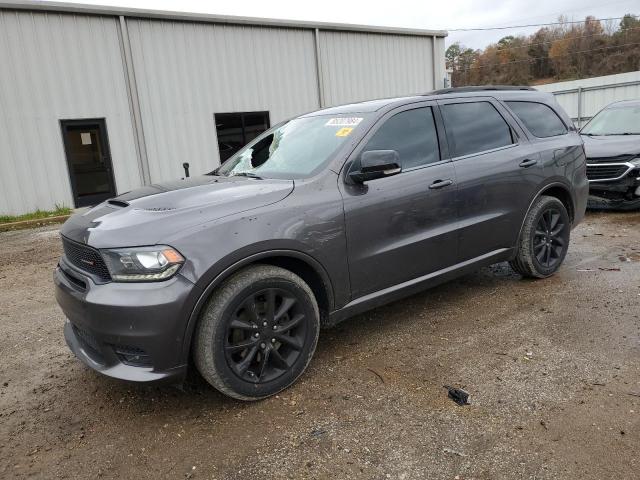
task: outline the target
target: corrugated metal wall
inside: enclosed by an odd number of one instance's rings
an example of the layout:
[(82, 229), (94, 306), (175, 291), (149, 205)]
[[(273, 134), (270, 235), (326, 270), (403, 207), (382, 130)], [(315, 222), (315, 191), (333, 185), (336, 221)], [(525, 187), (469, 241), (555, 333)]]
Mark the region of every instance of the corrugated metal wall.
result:
[(432, 37), (349, 32), (319, 31), (322, 80), (325, 102), (327, 106), (369, 99), (388, 97), (426, 92), (434, 88)]
[[(444, 38), (437, 38), (434, 46), (432, 36), (385, 33), (347, 32), (320, 28), (318, 50), (314, 27), (243, 25), (132, 17), (113, 14), (88, 14), (0, 9), (0, 214), (19, 214), (39, 209), (53, 209), (57, 203), (74, 207), (60, 124), (63, 119), (105, 118), (117, 192), (121, 193), (142, 185), (147, 158), (152, 183), (183, 177), (182, 162), (189, 162), (192, 175), (208, 172), (219, 164), (214, 113), (269, 111), (271, 124), (320, 107), (321, 96), (325, 106), (383, 97), (421, 93), (442, 85), (444, 74)], [(433, 72), (434, 49), (438, 68)], [(130, 63), (124, 62), (130, 47)]]
[(114, 173), (119, 192), (141, 184), (131, 128), (128, 101), (118, 37), (117, 24), (115, 18), (49, 13), (16, 12), (0, 10), (0, 214), (18, 214), (38, 209), (52, 209), (58, 203), (73, 207), (73, 202), (60, 125), (60, 119), (105, 118), (110, 142)]
[(640, 71), (625, 73), (572, 81), (560, 82), (537, 86), (538, 90), (554, 93), (557, 100), (572, 118), (577, 126), (581, 127), (600, 110), (610, 103), (621, 100), (640, 99)]
[(143, 122), (152, 182), (176, 178), (184, 175), (182, 162), (190, 162), (192, 174), (201, 174), (213, 170), (219, 163), (214, 113), (253, 111), (269, 111), (272, 125), (291, 116), (319, 108), (318, 99), (313, 30), (283, 29), (146, 20), (127, 20), (128, 25), (140, 98)]

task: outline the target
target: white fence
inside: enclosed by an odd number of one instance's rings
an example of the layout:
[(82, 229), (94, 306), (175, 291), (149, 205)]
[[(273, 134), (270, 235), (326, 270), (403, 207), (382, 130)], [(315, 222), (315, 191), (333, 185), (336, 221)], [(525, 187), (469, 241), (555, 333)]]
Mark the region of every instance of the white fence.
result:
[(576, 126), (581, 127), (599, 111), (607, 105), (615, 101), (634, 99), (640, 99), (640, 71), (570, 81), (560, 82), (536, 86), (537, 90), (553, 93), (560, 104), (572, 118)]

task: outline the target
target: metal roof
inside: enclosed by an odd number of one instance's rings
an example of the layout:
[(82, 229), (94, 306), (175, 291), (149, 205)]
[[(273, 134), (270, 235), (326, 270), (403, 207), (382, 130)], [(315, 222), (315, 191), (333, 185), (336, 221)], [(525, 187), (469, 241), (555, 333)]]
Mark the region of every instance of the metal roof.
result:
[(337, 23), (304, 21), (220, 15), (213, 14), (140, 9), (45, 1), (29, 0), (5, 1), (0, 0), (0, 9), (51, 12), (94, 15), (119, 16), (150, 19), (222, 24), (262, 26), (288, 28), (313, 29), (375, 33), (417, 36), (428, 36), (445, 37), (448, 33), (443, 30), (430, 30)]

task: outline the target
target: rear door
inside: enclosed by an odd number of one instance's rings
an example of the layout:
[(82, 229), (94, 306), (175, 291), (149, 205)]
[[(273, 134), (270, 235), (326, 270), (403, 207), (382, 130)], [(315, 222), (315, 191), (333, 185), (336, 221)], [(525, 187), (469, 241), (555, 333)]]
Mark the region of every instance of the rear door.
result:
[(458, 188), (457, 211), (459, 222), (459, 262), (472, 259), (501, 249), (514, 247), (518, 233), (530, 201), (543, 178), (540, 157), (536, 149), (526, 138), (523, 130), (500, 103), (490, 97), (472, 97), (474, 98), (438, 100), (441, 110), (450, 150), (456, 172)]
[(366, 150), (394, 150), (398, 152), (403, 171), (396, 175), (367, 182), (363, 185), (340, 182), (344, 205), (352, 299), (428, 274), (454, 264), (457, 256), (455, 171), (448, 157), (440, 118), (434, 103), (425, 102), (402, 107), (386, 114), (367, 135), (353, 154), (346, 168), (359, 170), (359, 157)]

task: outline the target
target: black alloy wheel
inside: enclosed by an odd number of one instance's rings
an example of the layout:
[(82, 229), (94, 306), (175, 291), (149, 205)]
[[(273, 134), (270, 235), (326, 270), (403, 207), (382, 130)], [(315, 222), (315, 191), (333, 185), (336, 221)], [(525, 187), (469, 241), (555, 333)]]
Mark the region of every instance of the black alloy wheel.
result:
[(525, 218), (516, 248), (515, 258), (510, 261), (512, 268), (523, 276), (531, 278), (546, 278), (555, 273), (562, 264), (567, 253), (570, 239), (571, 220), (565, 205), (559, 198), (545, 195), (541, 195), (534, 201)]
[(240, 379), (257, 383), (265, 383), (276, 379), (290, 369), (300, 356), (308, 328), (304, 310), (295, 293), (278, 288), (267, 288), (248, 295), (236, 309), (227, 325), (224, 348), (226, 359), (230, 368)]
[(258, 400), (275, 394), (291, 385), (305, 370), (315, 351), (320, 329), (320, 315), (315, 295), (309, 286), (298, 276), (289, 270), (271, 265), (258, 264), (246, 268), (234, 274), (216, 289), (203, 309), (194, 333), (193, 358), (200, 373), (214, 387), (226, 395), (242, 400)]
[(565, 256), (563, 255), (566, 245), (565, 230), (570, 227), (564, 222), (562, 214), (558, 209), (552, 207), (543, 211), (539, 218), (534, 234), (533, 248), (536, 259), (544, 268), (553, 268)]

